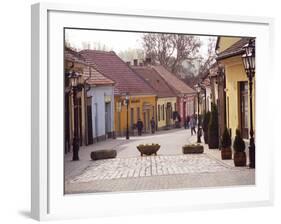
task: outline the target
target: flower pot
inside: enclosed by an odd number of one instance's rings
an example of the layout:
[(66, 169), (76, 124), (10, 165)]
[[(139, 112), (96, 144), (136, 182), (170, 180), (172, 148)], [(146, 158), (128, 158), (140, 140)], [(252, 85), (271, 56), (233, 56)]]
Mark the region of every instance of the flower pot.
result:
[(246, 153), (244, 152), (235, 152), (234, 155), (234, 162), (235, 166), (246, 166)]
[(160, 145), (158, 144), (152, 144), (150, 145), (141, 145), (137, 146), (137, 148), (139, 151), (141, 155), (141, 156), (146, 155), (153, 155), (151, 154), (157, 155), (157, 151), (160, 149)]
[(231, 160), (232, 158), (232, 151), (230, 147), (226, 148), (222, 148), (221, 151), (221, 159), (224, 160)]

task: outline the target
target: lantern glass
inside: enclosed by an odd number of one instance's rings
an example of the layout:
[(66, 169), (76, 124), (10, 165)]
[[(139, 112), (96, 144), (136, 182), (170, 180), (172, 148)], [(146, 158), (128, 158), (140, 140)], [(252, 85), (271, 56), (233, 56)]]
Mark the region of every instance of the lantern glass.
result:
[(249, 63), (248, 58), (246, 54), (245, 53), (242, 57), (243, 62), (245, 70), (246, 70), (246, 73), (249, 69)]
[(82, 75), (78, 74), (78, 84), (84, 84), (84, 79)]
[(78, 76), (77, 75), (74, 71), (70, 73), (70, 77), (69, 75), (71, 85), (74, 87), (78, 85)]
[(130, 100), (129, 99), (129, 94), (127, 92), (125, 97), (126, 101)]

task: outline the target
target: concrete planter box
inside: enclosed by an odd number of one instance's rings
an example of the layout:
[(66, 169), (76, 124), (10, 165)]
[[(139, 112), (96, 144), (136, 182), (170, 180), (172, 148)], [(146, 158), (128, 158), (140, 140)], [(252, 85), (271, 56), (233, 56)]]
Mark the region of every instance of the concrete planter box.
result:
[(111, 150), (99, 150), (91, 152), (91, 156), (90, 154), (92, 160), (96, 160), (105, 159), (115, 158), (117, 155), (117, 154), (116, 150), (109, 149)]
[(160, 145), (158, 144), (147, 144), (143, 145), (138, 145), (137, 148), (139, 151), (141, 155), (141, 156), (146, 155), (153, 155), (151, 154), (157, 155), (157, 151), (160, 149)]
[(182, 148), (183, 154), (199, 154), (204, 152), (204, 147), (201, 145), (197, 145), (191, 144), (193, 145), (184, 145)]

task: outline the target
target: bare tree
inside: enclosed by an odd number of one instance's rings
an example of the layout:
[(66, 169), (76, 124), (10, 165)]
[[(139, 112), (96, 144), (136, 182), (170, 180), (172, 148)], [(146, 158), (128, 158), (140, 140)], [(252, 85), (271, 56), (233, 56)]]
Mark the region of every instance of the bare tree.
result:
[(217, 38), (215, 37), (210, 37), (208, 40), (208, 50), (207, 55), (206, 57), (202, 57), (202, 61), (201, 59), (198, 71), (198, 77), (201, 77), (205, 75), (212, 64), (215, 63), (216, 54), (215, 50), (216, 42)]
[(182, 67), (182, 63), (187, 60), (188, 61), (192, 61), (198, 58), (199, 49), (201, 45), (201, 41), (198, 37), (190, 35), (174, 34), (160, 34), (148, 33), (143, 35), (143, 45), (146, 56), (151, 58), (153, 63), (158, 63), (166, 67), (172, 72), (176, 74), (180, 73)]
[(82, 44), (82, 49), (100, 50), (101, 51), (110, 51), (113, 49), (100, 42), (93, 42), (87, 41), (83, 41)]
[(129, 48), (126, 50), (118, 52), (118, 56), (124, 61), (130, 61), (130, 62), (134, 60), (134, 59), (138, 59), (139, 61), (143, 61), (144, 59), (144, 50), (142, 49), (135, 49)]

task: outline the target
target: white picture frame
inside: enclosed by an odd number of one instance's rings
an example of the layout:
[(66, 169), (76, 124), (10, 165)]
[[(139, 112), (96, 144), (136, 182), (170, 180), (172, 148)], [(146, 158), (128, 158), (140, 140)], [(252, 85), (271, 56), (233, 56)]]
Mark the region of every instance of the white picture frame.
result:
[(268, 116), (267, 107), (269, 103), (265, 94), (262, 94), (261, 89), (266, 88), (270, 91), (269, 82), (263, 75), (257, 77), (256, 84), (257, 93), (256, 138), (257, 151), (256, 164), (256, 185), (252, 186), (194, 189), (182, 189), (163, 191), (70, 195), (63, 195), (63, 115), (62, 111), (63, 103), (62, 99), (63, 89), (63, 27), (71, 27), (96, 28), (120, 30), (153, 31), (160, 31), (211, 35), (250, 36), (256, 37), (257, 62), (257, 74), (271, 74), (271, 69), (269, 58), (273, 51), (273, 19), (269, 18), (206, 14), (186, 12), (151, 11), (118, 9), (98, 9), (93, 6), (65, 5), (61, 4), (39, 3), (32, 6), (32, 172), (32, 184), (31, 213), (33, 218), (39, 220), (109, 216), (132, 214), (145, 214), (157, 212), (180, 211), (199, 209), (269, 205), (273, 204), (273, 143), (266, 138), (260, 138), (267, 121), (263, 117)]

